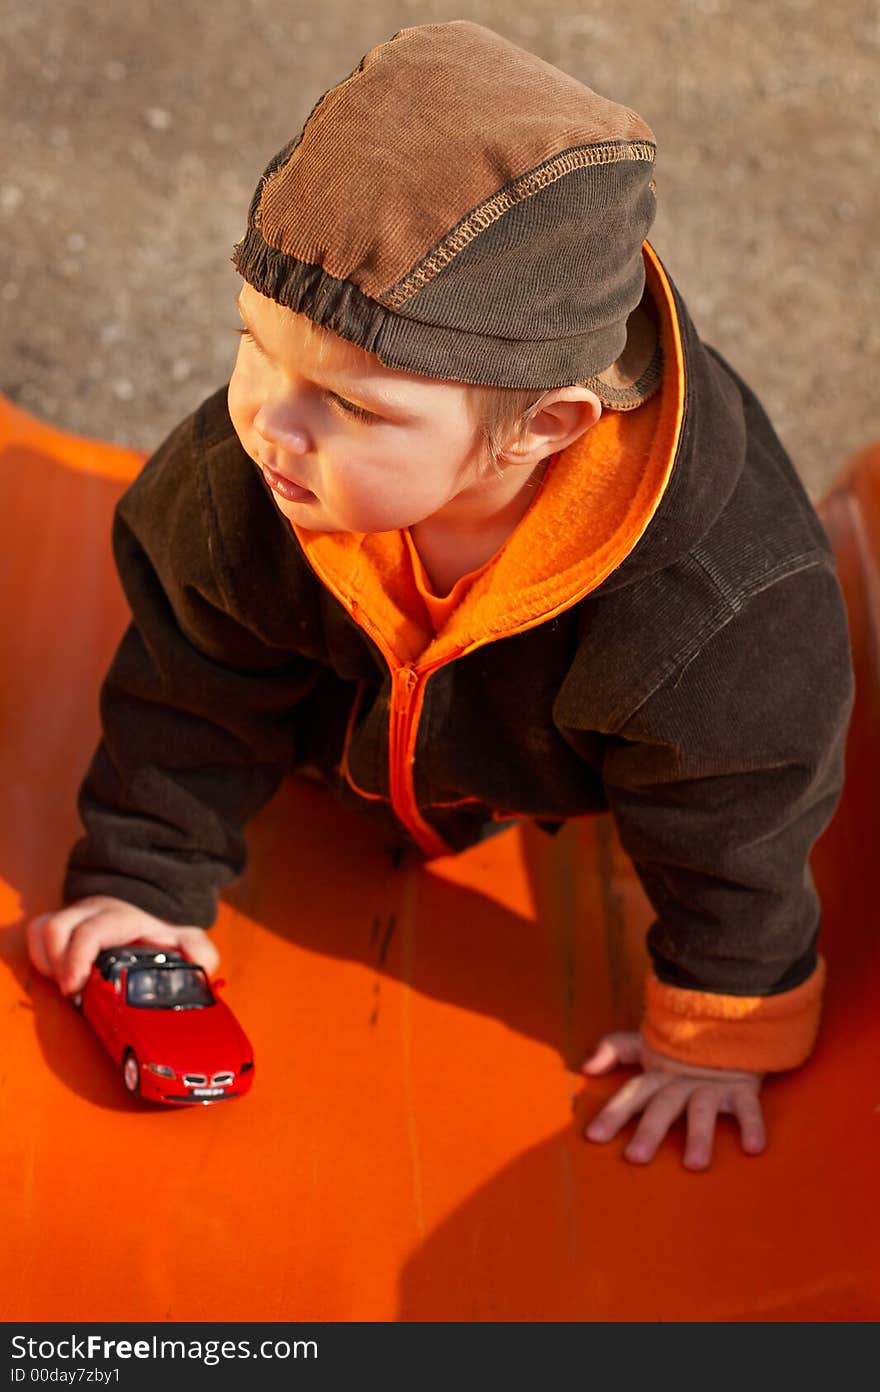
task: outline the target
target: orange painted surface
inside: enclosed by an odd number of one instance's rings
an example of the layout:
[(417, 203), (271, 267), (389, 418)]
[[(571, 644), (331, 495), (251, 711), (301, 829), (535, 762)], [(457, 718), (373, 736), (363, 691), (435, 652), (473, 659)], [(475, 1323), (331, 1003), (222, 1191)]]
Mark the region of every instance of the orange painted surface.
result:
[(880, 695), (880, 449), (859, 455), (820, 508), (836, 548), (851, 618), (858, 690), (843, 803), (812, 857), (825, 912), (829, 982), (821, 1040), (810, 1063), (765, 1085), (770, 1147), (761, 1158), (742, 1156), (731, 1120), (724, 1117), (712, 1169), (700, 1175), (682, 1169), (682, 1124), (648, 1168), (622, 1160), (623, 1138), (600, 1147), (581, 1140), (580, 1127), (623, 1076), (582, 1083), (576, 1068), (602, 1030), (637, 1023), (649, 907), (608, 816), (569, 823), (556, 839), (517, 827), (457, 857), (393, 867), (372, 830), (311, 781), (291, 778), (250, 826), (248, 872), (224, 895), (216, 932), (229, 1001), (254, 1042), (258, 1073), (250, 1096), (224, 1106), (166, 1113), (132, 1103), (88, 1026), (46, 981), (29, 970), (22, 936), (25, 918), (58, 907), (63, 864), (79, 830), (74, 797), (98, 736), (98, 687), (127, 618), (109, 547), (112, 505), (144, 455), (55, 431), (0, 399), (0, 604), (3, 614), (0, 995), (3, 1041), (0, 1071), (0, 1318), (7, 1320), (876, 1320), (880, 1314), (880, 1209), (875, 1201), (880, 1139), (880, 947), (876, 930)]

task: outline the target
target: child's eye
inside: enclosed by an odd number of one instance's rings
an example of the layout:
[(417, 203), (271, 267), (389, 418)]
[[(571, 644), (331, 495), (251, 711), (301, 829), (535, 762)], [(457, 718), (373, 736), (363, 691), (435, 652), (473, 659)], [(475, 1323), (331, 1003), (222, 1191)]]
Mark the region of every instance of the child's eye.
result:
[(238, 327), (235, 331), (249, 341), (258, 353), (262, 353), (262, 351), (247, 327)]
[[(342, 410), (348, 416), (370, 423), (378, 421), (380, 417), (362, 408), (333, 392), (328, 390), (325, 394), (338, 409)], [(249, 330), (245, 327), (238, 327), (235, 331), (249, 341), (258, 353), (262, 352)]]
[(365, 410), (348, 401), (335, 393), (329, 391), (327, 395), (338, 408), (343, 410), (346, 414), (363, 421), (370, 422), (380, 419), (372, 413)]

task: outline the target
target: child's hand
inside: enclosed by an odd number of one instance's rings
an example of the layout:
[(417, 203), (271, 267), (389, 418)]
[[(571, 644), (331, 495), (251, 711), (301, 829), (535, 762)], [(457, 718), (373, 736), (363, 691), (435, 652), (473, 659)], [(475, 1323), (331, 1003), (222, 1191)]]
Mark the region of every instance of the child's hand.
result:
[(144, 940), (162, 947), (179, 947), (211, 976), (219, 962), (219, 952), (202, 928), (170, 924), (125, 901), (109, 896), (89, 896), (56, 912), (38, 915), (26, 924), (26, 938), (29, 955), (33, 964), (42, 974), (54, 977), (64, 995), (74, 994), (85, 986), (93, 960), (102, 949)]
[(653, 1052), (638, 1032), (616, 1032), (602, 1037), (593, 1055), (582, 1064), (582, 1073), (600, 1075), (619, 1065), (640, 1064), (644, 1072), (623, 1085), (590, 1124), (584, 1134), (591, 1141), (608, 1142), (638, 1112), (645, 1111), (635, 1133), (623, 1152), (626, 1159), (638, 1163), (650, 1162), (672, 1123), (687, 1108), (687, 1138), (683, 1164), (689, 1169), (706, 1169), (710, 1162), (717, 1114), (732, 1113), (739, 1121), (742, 1149), (750, 1154), (760, 1153), (767, 1143), (759, 1096), (763, 1075), (744, 1071), (702, 1068)]

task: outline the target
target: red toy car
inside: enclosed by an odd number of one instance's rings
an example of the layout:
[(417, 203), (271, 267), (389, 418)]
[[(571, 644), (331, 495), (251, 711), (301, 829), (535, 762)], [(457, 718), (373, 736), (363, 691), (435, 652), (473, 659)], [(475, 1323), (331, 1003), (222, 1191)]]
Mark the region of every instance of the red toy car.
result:
[(73, 998), (121, 1070), (127, 1092), (149, 1100), (171, 1104), (204, 1104), (241, 1096), (250, 1089), (254, 1072), (253, 1052), (250, 1043), (228, 1006), (214, 994), (224, 982), (210, 983), (203, 968), (190, 961), (180, 950), (139, 943), (100, 951), (82, 992)]

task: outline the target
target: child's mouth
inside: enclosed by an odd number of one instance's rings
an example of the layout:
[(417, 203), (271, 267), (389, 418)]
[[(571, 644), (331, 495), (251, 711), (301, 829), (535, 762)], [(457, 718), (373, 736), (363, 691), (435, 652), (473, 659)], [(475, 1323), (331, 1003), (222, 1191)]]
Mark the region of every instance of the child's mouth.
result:
[(262, 468), (267, 482), (272, 488), (288, 501), (299, 502), (305, 502), (316, 500), (316, 495), (310, 490), (283, 477), (263, 463)]

